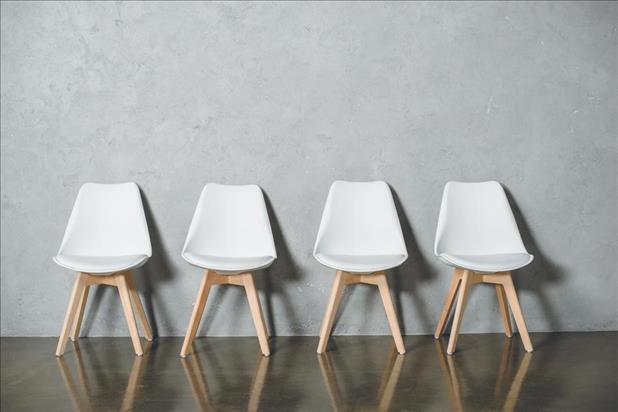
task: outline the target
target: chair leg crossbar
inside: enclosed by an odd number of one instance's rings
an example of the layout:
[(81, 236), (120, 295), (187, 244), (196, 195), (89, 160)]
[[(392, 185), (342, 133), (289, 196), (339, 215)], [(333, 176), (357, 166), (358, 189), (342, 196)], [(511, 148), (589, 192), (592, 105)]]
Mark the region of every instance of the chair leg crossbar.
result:
[(513, 333), (508, 308), (509, 304), (526, 352), (532, 352), (533, 348), (517, 296), (510, 272), (486, 273), (479, 273), (468, 270), (456, 268), (447, 295), (434, 336), (437, 340), (443, 333), (458, 291), (459, 291), (447, 350), (448, 355), (452, 355), (455, 351), (468, 293), (471, 286), (477, 283), (486, 283), (495, 284), (498, 301), (506, 336), (510, 338)]
[(256, 329), (261, 350), (264, 356), (269, 356), (270, 352), (268, 342), (268, 336), (257, 292), (254, 282), (252, 273), (248, 272), (244, 273), (229, 275), (222, 275), (210, 270), (205, 270), (198, 293), (182, 348), (180, 354), (183, 358), (190, 354), (192, 350), (192, 344), (197, 332), (204, 310), (210, 289), (212, 285), (222, 284), (243, 286), (245, 290), (249, 304), (251, 313)]
[(143, 351), (133, 310), (134, 306), (142, 325), (145, 337), (149, 341), (153, 340), (152, 332), (130, 271), (124, 271), (106, 275), (94, 275), (86, 273), (78, 273), (71, 295), (55, 355), (59, 357), (64, 354), (68, 338), (74, 341), (78, 339), (90, 286), (95, 285), (109, 285), (117, 288), (119, 293), (124, 312), (128, 325), (130, 335), (136, 355), (143, 356)]
[(391, 297), (387, 281), (385, 272), (376, 272), (369, 274), (358, 274), (350, 273), (339, 270), (336, 273), (335, 280), (328, 303), (326, 313), (322, 323), (317, 353), (321, 354), (325, 352), (338, 308), (345, 286), (359, 283), (375, 285), (378, 287), (389, 325), (399, 354), (405, 354), (405, 349), (393, 303)]

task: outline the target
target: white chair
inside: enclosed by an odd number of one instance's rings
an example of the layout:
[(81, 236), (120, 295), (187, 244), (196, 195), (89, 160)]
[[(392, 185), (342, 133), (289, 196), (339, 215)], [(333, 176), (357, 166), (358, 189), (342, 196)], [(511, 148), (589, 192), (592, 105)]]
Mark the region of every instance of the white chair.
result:
[(52, 259), (59, 265), (78, 273), (56, 351), (56, 356), (63, 356), (68, 337), (75, 341), (78, 337), (90, 286), (94, 284), (112, 285), (118, 289), (135, 352), (140, 357), (143, 353), (131, 303), (134, 304), (143, 327), (146, 339), (151, 341), (153, 337), (130, 271), (141, 266), (151, 257), (151, 246), (148, 229), (138, 186), (134, 183), (110, 184), (87, 183), (81, 187), (75, 203), (58, 254)]
[(434, 248), (435, 255), (447, 265), (454, 267), (454, 274), (434, 336), (437, 340), (443, 332), (458, 290), (459, 294), (455, 311), (447, 352), (450, 356), (455, 352), (458, 336), (468, 292), (471, 285), (482, 282), (495, 284), (500, 309), (506, 335), (512, 337), (512, 329), (506, 300), (508, 300), (526, 351), (531, 353), (533, 349), (528, 333), (511, 276), (511, 271), (526, 266), (533, 260), (533, 256), (527, 252), (524, 246), (505, 192), (498, 182), (491, 181), (476, 183), (448, 182), (444, 189)]
[(277, 256), (265, 202), (261, 189), (257, 185), (234, 186), (209, 183), (204, 187), (192, 220), (181, 256), (192, 265), (205, 269), (180, 356), (185, 357), (189, 354), (204, 310), (210, 287), (216, 284), (227, 284), (243, 286), (245, 290), (256, 329), (261, 350), (265, 356), (269, 356), (268, 337), (258, 296), (253, 279), (252, 272), (270, 266)]
[(397, 213), (390, 189), (385, 182), (352, 182), (336, 181), (331, 186), (324, 210), (313, 253), (315, 258), (324, 265), (336, 270), (335, 280), (321, 328), (317, 354), (323, 353), (326, 349), (336, 313), (345, 286), (349, 284), (361, 283), (377, 285), (378, 287), (398, 352), (404, 354), (405, 350), (384, 270), (400, 266), (408, 256)]

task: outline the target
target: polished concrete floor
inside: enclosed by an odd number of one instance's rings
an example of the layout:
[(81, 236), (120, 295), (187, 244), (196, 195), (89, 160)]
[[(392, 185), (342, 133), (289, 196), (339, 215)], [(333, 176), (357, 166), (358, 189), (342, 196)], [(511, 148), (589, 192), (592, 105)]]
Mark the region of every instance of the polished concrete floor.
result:
[(461, 335), (455, 356), (446, 356), (445, 341), (426, 336), (406, 336), (407, 355), (397, 355), (391, 337), (333, 337), (326, 355), (316, 356), (317, 337), (281, 337), (271, 339), (272, 354), (269, 358), (261, 357), (256, 338), (200, 338), (195, 343), (196, 354), (185, 359), (179, 358), (181, 338), (161, 338), (147, 346), (143, 357), (134, 356), (129, 338), (81, 338), (78, 344), (70, 343), (63, 359), (53, 356), (56, 338), (1, 338), (1, 411), (41, 410), (45, 411), (92, 410), (189, 411), (193, 410), (224, 411), (378, 411), (382, 410), (405, 411), (618, 411), (618, 333), (575, 333), (531, 334), (537, 351), (530, 354), (524, 352), (517, 334), (512, 340), (499, 334)]

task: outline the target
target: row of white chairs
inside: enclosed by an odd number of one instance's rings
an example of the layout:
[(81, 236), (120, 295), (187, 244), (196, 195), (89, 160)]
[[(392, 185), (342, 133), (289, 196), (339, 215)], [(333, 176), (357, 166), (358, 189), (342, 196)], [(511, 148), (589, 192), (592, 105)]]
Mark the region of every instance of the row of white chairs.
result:
[[(152, 254), (148, 228), (139, 190), (135, 183), (109, 184), (86, 183), (79, 191), (59, 251), (54, 260), (59, 266), (78, 272), (56, 351), (56, 356), (63, 356), (68, 339), (78, 339), (90, 285), (117, 286), (136, 355), (143, 354), (133, 307), (142, 326), (146, 339), (152, 340), (153, 336), (131, 272), (145, 264)], [(471, 285), (482, 282), (494, 284), (506, 335), (513, 336), (509, 305), (527, 352), (533, 351), (510, 272), (527, 265), (534, 259), (524, 246), (504, 190), (498, 182), (492, 181), (476, 183), (448, 182), (444, 189), (434, 247), (435, 256), (455, 270), (435, 333), (436, 340), (442, 333), (455, 303), (455, 310), (447, 353), (454, 354), (468, 291)], [(404, 355), (405, 349), (391, 297), (385, 271), (399, 266), (407, 260), (408, 254), (391, 190), (385, 182), (355, 182), (335, 181), (329, 190), (313, 253), (318, 262), (337, 271), (321, 328), (317, 352), (325, 352), (344, 287), (350, 284), (363, 283), (377, 285), (398, 352)], [(225, 185), (209, 183), (202, 190), (181, 255), (189, 264), (205, 269), (180, 355), (184, 357), (189, 354), (203, 314), (210, 287), (217, 284), (242, 285), (246, 291), (262, 354), (269, 356), (268, 335), (252, 273), (270, 266), (277, 256), (263, 193), (257, 185)]]

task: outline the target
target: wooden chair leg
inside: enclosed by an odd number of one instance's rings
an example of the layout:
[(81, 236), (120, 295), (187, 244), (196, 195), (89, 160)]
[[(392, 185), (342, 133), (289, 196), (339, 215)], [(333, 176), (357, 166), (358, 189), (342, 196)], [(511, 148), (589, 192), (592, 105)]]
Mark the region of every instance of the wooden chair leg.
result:
[(240, 276), (242, 276), (243, 283), (249, 304), (251, 313), (255, 326), (261, 350), (264, 356), (269, 356), (270, 352), (268, 342), (268, 335), (263, 316), (257, 292), (253, 279), (253, 275), (250, 273), (246, 273)]
[(510, 273), (506, 274), (502, 284), (503, 286), (517, 326), (525, 349), (528, 352), (532, 352), (533, 348), (527, 329), (525, 322)]
[(503, 287), (500, 283), (495, 285), (501, 316), (505, 331), (506, 336), (510, 338), (512, 337), (512, 328), (510, 319), (510, 315), (508, 309), (505, 292)]
[(344, 275), (343, 271), (338, 270), (336, 273), (334, 282), (324, 318), (322, 322), (317, 353), (321, 354), (325, 352), (328, 342), (335, 317), (339, 305), (341, 300), (343, 289), (345, 288)]
[(186, 334), (180, 354), (183, 358), (190, 354), (192, 349), (192, 344), (198, 329), (202, 317), (211, 285), (210, 274), (209, 270), (205, 270), (200, 286), (197, 297), (189, 323)]
[(143, 351), (141, 345), (136, 322), (133, 312), (128, 284), (124, 274), (118, 274), (116, 277), (117, 286), (124, 312), (127, 322), (131, 339), (133, 344), (134, 350), (137, 356), (143, 356)]
[(60, 335), (56, 351), (56, 356), (62, 356), (65, 350), (68, 338), (75, 321), (76, 314), (78, 309), (79, 301), (85, 287), (85, 275), (81, 273), (78, 273), (71, 295), (64, 322)]
[(86, 285), (83, 289), (81, 294), (77, 311), (74, 323), (70, 335), (70, 339), (75, 342), (79, 337), (82, 322), (88, 297), (89, 291), (90, 286)]
[(406, 350), (403, 342), (397, 317), (390, 293), (385, 273), (382, 272), (381, 274), (377, 274), (376, 283), (378, 287), (391, 331), (399, 354), (405, 354)]
[(455, 351), (463, 315), (467, 297), (472, 281), (473, 274), (469, 270), (465, 270), (462, 276), (461, 285), (459, 289), (459, 294), (456, 306), (451, 332), (447, 349), (447, 354), (452, 355)]
[(434, 335), (435, 339), (437, 339), (441, 336), (444, 331), (446, 324), (454, 302), (461, 277), (461, 269), (456, 268), (454, 272), (448, 292), (445, 301)]
[(144, 309), (131, 273), (126, 271), (126, 278), (132, 302), (134, 306), (143, 328), (144, 333), (146, 340), (151, 341), (153, 340), (153, 334), (151, 329)]

